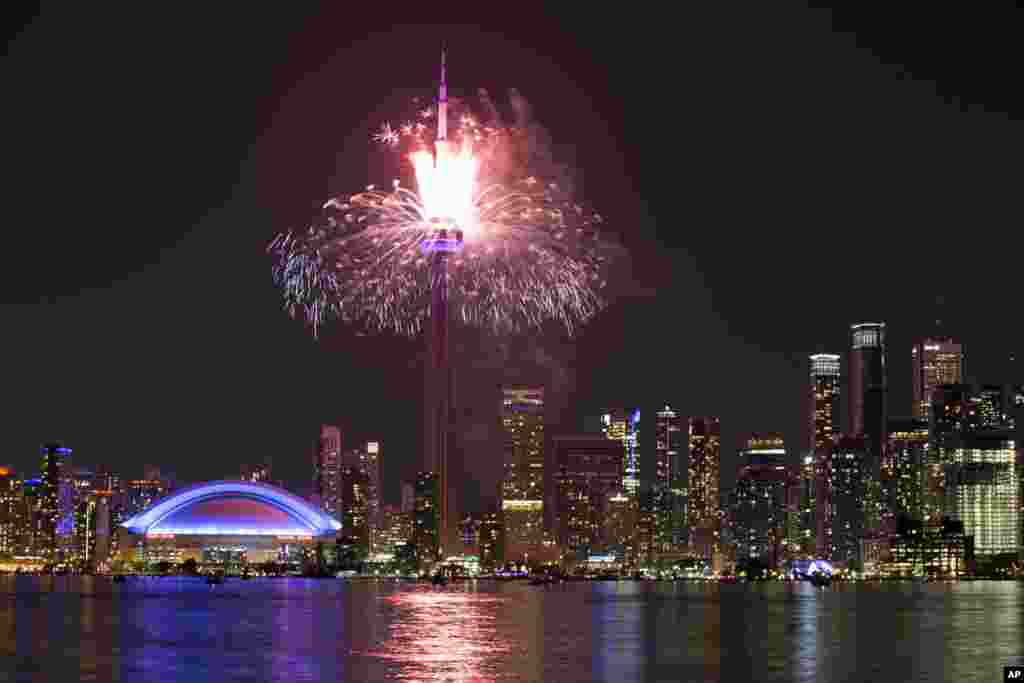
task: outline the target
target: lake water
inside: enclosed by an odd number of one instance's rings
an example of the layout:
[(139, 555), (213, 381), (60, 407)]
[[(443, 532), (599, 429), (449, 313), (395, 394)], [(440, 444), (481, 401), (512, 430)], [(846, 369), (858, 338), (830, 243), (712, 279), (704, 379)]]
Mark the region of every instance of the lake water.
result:
[(1024, 662), (1024, 582), (849, 584), (820, 590), (804, 583), (718, 584), (629, 582), (573, 583), (547, 587), (485, 581), (439, 587), (422, 584), (293, 579), (230, 580), (216, 587), (192, 578), (139, 578), (117, 585), (99, 577), (0, 577), (0, 680), (29, 681), (388, 681), (1001, 681), (1003, 665)]

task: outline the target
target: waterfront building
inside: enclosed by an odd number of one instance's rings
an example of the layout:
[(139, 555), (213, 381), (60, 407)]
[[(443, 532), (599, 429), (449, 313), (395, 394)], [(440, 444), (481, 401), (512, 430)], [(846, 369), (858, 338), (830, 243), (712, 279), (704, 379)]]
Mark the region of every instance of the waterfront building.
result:
[(18, 510), (21, 498), (21, 483), (12, 468), (0, 466), (0, 553), (12, 555), (17, 552), (17, 544), (19, 521)]
[(436, 562), (440, 556), (439, 532), (440, 518), (438, 506), (440, 497), (440, 483), (437, 473), (425, 471), (418, 474), (415, 484), (413, 543), (416, 549), (417, 560), (421, 568), (429, 566)]
[(735, 545), (737, 560), (760, 559), (773, 568), (780, 567), (789, 557), (792, 551), (788, 548), (791, 534), (795, 532), (791, 527), (797, 508), (800, 478), (798, 472), (786, 464), (784, 442), (780, 434), (751, 435), (740, 453), (736, 484), (731, 496), (730, 515), (731, 542)]
[[(342, 459), (342, 488), (346, 486), (344, 473), (346, 469), (357, 472), (362, 481), (361, 497), (365, 499), (365, 521), (368, 552), (372, 554), (379, 552), (376, 539), (382, 527), (381, 504), (381, 459), (382, 453), (379, 441), (367, 441), (359, 447), (345, 452)], [(342, 509), (342, 522), (346, 511)], [(342, 501), (343, 509), (346, 504)], [(342, 497), (346, 495), (343, 490)]]
[(819, 556), (845, 568), (860, 569), (862, 560), (862, 541), (865, 536), (865, 523), (867, 519), (867, 494), (871, 484), (870, 464), (871, 452), (868, 440), (862, 436), (854, 437), (840, 437), (835, 445), (822, 455), (818, 494), (818, 528)]
[(69, 552), (73, 541), (74, 519), (74, 492), (71, 468), (72, 450), (59, 443), (50, 443), (41, 447), (42, 461), (38, 503), (39, 539), (42, 543), (39, 550), (44, 557), (55, 560), (62, 560), (64, 555)]
[(504, 471), (501, 488), (501, 501), (507, 557), (516, 557), (530, 552), (542, 544), (544, 529), (544, 442), (544, 390), (539, 387), (507, 387), (502, 389), (502, 432), (504, 436)]
[(655, 414), (655, 467), (652, 500), (655, 515), (654, 526), (654, 546), (660, 552), (679, 551), (687, 544), (686, 519), (687, 491), (686, 446), (682, 418), (667, 404)]
[(567, 435), (555, 437), (553, 441), (557, 466), (555, 523), (558, 542), (567, 553), (583, 556), (592, 551), (605, 551), (615, 542), (606, 521), (609, 517), (609, 499), (622, 491), (624, 451), (618, 443), (596, 435)]
[(480, 563), (482, 571), (493, 571), (501, 567), (505, 563), (504, 546), (504, 535), (502, 521), (502, 516), (496, 508), (486, 512), (481, 520), (479, 536), (480, 540)]
[(339, 501), (340, 513), (339, 520), (342, 524), (341, 535), (348, 539), (353, 549), (359, 557), (367, 557), (371, 552), (369, 520), (369, 501), (368, 497), (369, 479), (363, 468), (358, 463), (346, 462), (340, 467), (340, 482)]
[(181, 562), (190, 558), (207, 567), (220, 567), (271, 561), (296, 563), (318, 544), (334, 543), (340, 522), (303, 500), (279, 488), (267, 484), (234, 480), (203, 483), (177, 491), (144, 511), (125, 520), (119, 528), (119, 559), (126, 562)]
[[(899, 518), (924, 520), (926, 516), (923, 495), (928, 485), (928, 472), (929, 428), (928, 421), (920, 418), (889, 419), (887, 445), (880, 469), (880, 478), (883, 528), (889, 533), (894, 533)], [(941, 516), (941, 505), (927, 511), (928, 518), (938, 520)]]
[(693, 550), (701, 557), (710, 558), (718, 549), (720, 529), (721, 497), (720, 493), (721, 443), (720, 420), (716, 417), (690, 417), (688, 424), (688, 451), (689, 455), (687, 513), (687, 526), (691, 535)]

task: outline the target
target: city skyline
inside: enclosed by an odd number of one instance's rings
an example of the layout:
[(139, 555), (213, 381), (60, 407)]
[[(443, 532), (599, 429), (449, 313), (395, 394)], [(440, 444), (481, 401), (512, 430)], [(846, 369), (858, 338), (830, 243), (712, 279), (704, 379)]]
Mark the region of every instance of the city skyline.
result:
[[(891, 415), (910, 412), (910, 343), (932, 332), (936, 318), (971, 351), (967, 372), (978, 381), (1020, 381), (1008, 358), (1021, 352), (1015, 320), (1007, 330), (999, 304), (944, 285), (922, 288), (905, 267), (908, 256), (939, 263), (945, 246), (916, 239), (916, 223), (950, 231), (975, 222), (977, 206), (999, 214), (991, 192), (1011, 176), (1015, 131), (995, 106), (968, 81), (918, 72), (920, 55), (891, 52), (859, 32), (860, 44), (845, 35), (857, 22), (841, 12), (805, 11), (765, 20), (812, 61), (779, 52), (770, 33), (747, 28), (729, 37), (730, 49), (753, 58), (696, 68), (693, 105), (676, 112), (666, 101), (661, 78), (644, 65), (661, 60), (654, 52), (612, 53), (620, 22), (579, 29), (533, 21), (527, 29), (399, 26), (354, 43), (303, 18), (262, 17), (262, 29), (235, 47), (245, 66), (226, 61), (215, 16), (188, 55), (166, 62), (187, 19), (168, 17), (143, 45), (92, 54), (66, 26), (88, 26), (105, 36), (110, 17), (46, 12), (12, 43), (8, 63), (25, 78), (13, 81), (5, 121), (21, 134), (9, 150), (11, 214), (28, 228), (11, 235), (11, 253), (46, 254), (47, 267), (13, 265), (4, 271), (5, 344), (15, 362), (8, 380), (13, 420), (0, 447), (0, 461), (24, 472), (45, 440), (62, 439), (86, 462), (109, 463), (132, 477), (144, 443), (148, 460), (171, 464), (188, 482), (214, 478), (267, 455), (290, 486), (306, 481), (304, 444), (320, 423), (338, 424), (358, 438), (387, 438), (386, 482), (415, 478), (425, 352), (422, 343), (356, 334), (336, 325), (317, 343), (279, 312), (262, 249), (277, 230), (306, 220), (315, 200), (342, 188), (389, 182), (394, 169), (367, 163), (368, 136), (400, 95), (433, 96), (438, 34), (448, 39), (450, 98), (483, 86), (498, 94), (518, 87), (557, 144), (550, 155), (573, 171), (583, 197), (598, 205), (631, 254), (616, 273), (613, 305), (570, 341), (556, 336), (498, 342), (453, 329), (466, 453), (499, 451), (499, 428), (485, 394), (507, 379), (546, 385), (550, 434), (576, 432), (581, 418), (650, 396), (646, 414), (668, 401), (680, 415), (720, 414), (723, 425), (723, 489), (731, 487), (733, 447), (746, 431), (781, 431), (797, 445), (803, 417), (790, 398), (805, 388), (807, 354), (846, 351), (848, 325), (865, 319), (887, 321)], [(76, 181), (61, 188), (64, 205), (91, 206), (104, 197), (106, 229), (85, 230), (61, 220), (37, 230), (39, 209), (52, 201), (52, 182), (39, 176), (49, 155), (63, 159)], [(964, 276), (985, 277), (995, 291), (1013, 291), (1008, 252), (983, 251), (969, 241), (958, 253)], [(32, 87), (36, 77), (90, 85), (77, 99), (96, 103), (85, 118), (67, 115), (40, 129), (37, 107), (66, 112), (64, 97)], [(468, 457), (465, 507), (482, 508), (500, 477), (500, 459)], [(846, 243), (828, 289), (811, 284), (806, 250), (834, 237)], [(128, 53), (162, 79), (128, 79), (104, 61)], [(749, 158), (749, 173), (722, 184), (714, 170), (728, 157)], [(140, 87), (163, 104), (125, 120)], [(860, 261), (887, 275), (873, 283), (845, 274)], [(180, 188), (159, 213), (150, 208), (154, 186)], [(696, 35), (686, 49), (721, 54), (721, 42)], [(756, 274), (770, 261), (774, 268), (753, 287), (736, 274)], [(673, 124), (709, 135), (652, 134)], [(788, 226), (750, 232), (746, 227), (766, 218)], [(375, 63), (374, 74), (352, 73), (350, 63)], [(1006, 143), (977, 145), (978, 128)], [(893, 149), (909, 166), (879, 164)], [(679, 178), (689, 188), (684, 205), (677, 204)], [(736, 111), (759, 125), (733, 126)], [(393, 55), (428, 54), (422, 65)], [(231, 93), (223, 89), (223, 68), (233, 73)], [(722, 378), (752, 377), (741, 389)], [(681, 312), (678, 326), (665, 321), (668, 310)], [(397, 500), (397, 486), (388, 482), (385, 500)], [(940, 195), (952, 208), (920, 200)], [(140, 153), (139, 138), (158, 146)], [(751, 101), (773, 102), (752, 112)]]

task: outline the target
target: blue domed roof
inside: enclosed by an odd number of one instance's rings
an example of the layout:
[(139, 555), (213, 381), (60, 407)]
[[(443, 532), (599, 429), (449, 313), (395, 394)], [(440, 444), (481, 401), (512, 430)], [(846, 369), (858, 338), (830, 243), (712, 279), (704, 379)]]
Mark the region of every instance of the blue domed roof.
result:
[(261, 483), (237, 481), (217, 481), (198, 485), (174, 493), (121, 524), (134, 533), (167, 533), (181, 535), (252, 535), (271, 536), (288, 535), (317, 536), (334, 534), (342, 525), (335, 519), (301, 499), (279, 488)]

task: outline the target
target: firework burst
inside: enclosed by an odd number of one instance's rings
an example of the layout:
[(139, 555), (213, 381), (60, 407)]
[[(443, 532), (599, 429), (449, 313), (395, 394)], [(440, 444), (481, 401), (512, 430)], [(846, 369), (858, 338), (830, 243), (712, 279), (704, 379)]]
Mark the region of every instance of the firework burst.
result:
[(453, 319), (500, 333), (538, 328), (548, 321), (558, 322), (569, 334), (601, 309), (607, 252), (599, 236), (600, 217), (574, 202), (566, 185), (532, 170), (522, 148), (530, 146), (525, 126), (505, 126), (496, 120), (485, 126), (461, 102), (450, 110), (450, 141), (434, 141), (432, 127), (410, 122), (394, 127), (385, 123), (373, 138), (385, 148), (396, 153), (414, 177), (414, 184), (395, 180), (389, 192), (370, 186), (363, 192), (328, 199), (320, 216), (307, 229), (280, 234), (270, 245), (276, 284), (282, 289), (285, 309), (294, 317), (301, 315), (312, 325), (315, 336), (325, 321), (334, 318), (371, 330), (417, 335), (429, 317), (431, 294), (429, 257), (422, 249), (439, 227), (451, 226), (464, 232), (464, 247), (448, 263), (448, 298)]

